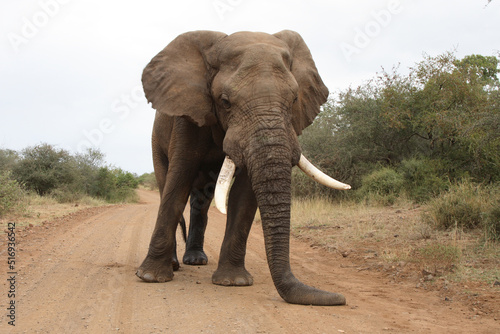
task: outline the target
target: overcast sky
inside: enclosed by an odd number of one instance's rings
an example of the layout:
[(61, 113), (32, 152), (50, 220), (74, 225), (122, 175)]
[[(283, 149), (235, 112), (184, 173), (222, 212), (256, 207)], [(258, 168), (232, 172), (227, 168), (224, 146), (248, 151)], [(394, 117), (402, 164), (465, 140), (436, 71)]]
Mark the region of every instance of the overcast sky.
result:
[(142, 71), (148, 61), (180, 33), (195, 30), (213, 30), (229, 33), (244, 30), (274, 33), (288, 28), (300, 33), (308, 45), (324, 82), (333, 93), (358, 85), (375, 76), (382, 68), (390, 69), (399, 63), (402, 72), (422, 59), (423, 52), (432, 56), (456, 49), (458, 58), (471, 54), (496, 55), (500, 49), (500, 0), (468, 0), (445, 1), (427, 0), (393, 1), (364, 0), (360, 1), (300, 0), (183, 0), (171, 1), (149, 0), (41, 0), (1, 1), (0, 13), (0, 148), (20, 149), (45, 142), (75, 153), (93, 145), (105, 153), (107, 163), (140, 174), (153, 171), (150, 142), (154, 112), (144, 98), (140, 81)]

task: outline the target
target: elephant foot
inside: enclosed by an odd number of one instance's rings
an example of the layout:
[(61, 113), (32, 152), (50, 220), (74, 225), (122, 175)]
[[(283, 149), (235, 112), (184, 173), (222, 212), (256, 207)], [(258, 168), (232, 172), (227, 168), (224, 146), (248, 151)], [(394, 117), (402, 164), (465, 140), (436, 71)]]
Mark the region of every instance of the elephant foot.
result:
[(179, 261), (176, 254), (175, 254), (171, 261), (172, 266), (173, 270), (174, 271), (178, 271), (180, 267)]
[(214, 273), (212, 277), (212, 283), (217, 285), (230, 286), (249, 286), (253, 285), (253, 278), (251, 274), (243, 267), (232, 267), (228, 268), (218, 268)]
[(156, 282), (160, 283), (167, 282), (172, 280), (174, 275), (174, 271), (178, 270), (180, 266), (178, 261), (176, 257), (172, 259), (168, 260), (154, 259), (148, 256), (143, 262), (136, 272), (136, 276), (137, 276), (146, 282)]
[(207, 256), (204, 251), (192, 250), (186, 250), (186, 251), (183, 257), (183, 263), (187, 265), (205, 265), (209, 262)]

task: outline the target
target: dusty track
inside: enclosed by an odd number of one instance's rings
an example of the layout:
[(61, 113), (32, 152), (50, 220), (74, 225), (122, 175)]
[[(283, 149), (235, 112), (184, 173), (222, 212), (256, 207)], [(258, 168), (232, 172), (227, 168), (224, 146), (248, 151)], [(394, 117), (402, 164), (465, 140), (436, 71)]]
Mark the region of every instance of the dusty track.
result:
[[(133, 274), (145, 255), (158, 208), (158, 194), (141, 190), (142, 203), (89, 210), (25, 231), (17, 231), (17, 267), (16, 327), (8, 326), (6, 317), (7, 287), (6, 249), (5, 238), (1, 239), (2, 275), (2, 306), (0, 332), (25, 333), (105, 333), (111, 332), (136, 333), (424, 333), (500, 333), (500, 323), (490, 318), (477, 318), (461, 304), (445, 301), (435, 293), (415, 289), (409, 285), (392, 283), (367, 271), (360, 271), (347, 259), (341, 259), (331, 254), (313, 249), (301, 242), (292, 239), (292, 267), (297, 277), (308, 284), (331, 291), (341, 292), (347, 297), (348, 305), (344, 307), (316, 307), (285, 304), (278, 295), (271, 281), (265, 257), (261, 226), (256, 223), (250, 236), (247, 255), (247, 267), (254, 277), (255, 284), (251, 287), (222, 287), (211, 284), (211, 276), (216, 266), (225, 226), (224, 217), (214, 209), (210, 210), (206, 239), (206, 251), (210, 261), (207, 266), (182, 266), (171, 282), (160, 284), (144, 284)], [(179, 246), (179, 256), (183, 255), (183, 245)]]

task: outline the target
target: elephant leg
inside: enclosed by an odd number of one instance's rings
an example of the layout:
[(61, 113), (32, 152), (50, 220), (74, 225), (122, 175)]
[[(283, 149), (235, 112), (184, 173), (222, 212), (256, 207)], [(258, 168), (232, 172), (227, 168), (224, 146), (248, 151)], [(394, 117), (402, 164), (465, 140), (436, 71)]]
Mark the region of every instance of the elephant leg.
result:
[(165, 185), (163, 191), (158, 216), (149, 247), (148, 254), (136, 273), (138, 277), (147, 282), (165, 282), (173, 279), (173, 273), (174, 269), (178, 269), (178, 262), (176, 254), (176, 240), (175, 236), (178, 225), (187, 202), (190, 190), (197, 171), (172, 167), (176, 165), (171, 163), (166, 179)]
[(212, 277), (213, 284), (228, 286), (248, 286), (253, 284), (253, 276), (245, 269), (245, 259), (247, 240), (253, 221), (257, 207), (257, 203), (246, 170), (242, 170), (236, 178), (229, 195), (227, 221), (225, 234), (221, 249), (218, 266)]
[(201, 182), (200, 186), (196, 186), (197, 181), (194, 188), (191, 192), (190, 199), (190, 221), (188, 237), (186, 243), (186, 250), (183, 259), (183, 263), (189, 265), (205, 265), (208, 263), (208, 259), (203, 249), (204, 241), (204, 237), (208, 219), (207, 214), (212, 200), (215, 185), (214, 181), (207, 182), (208, 177), (203, 176), (202, 179), (206, 182)]
[[(168, 171), (169, 163), (168, 157), (164, 154), (162, 149), (158, 142), (156, 135), (153, 132), (152, 139), (152, 148), (154, 169), (158, 187), (159, 188), (160, 198), (163, 198), (163, 192), (165, 188), (166, 180)], [(177, 257), (176, 247), (175, 246), (172, 261), (173, 270), (175, 271), (179, 270), (180, 266), (179, 261)], [(180, 224), (184, 224), (185, 225), (184, 218), (181, 216)]]

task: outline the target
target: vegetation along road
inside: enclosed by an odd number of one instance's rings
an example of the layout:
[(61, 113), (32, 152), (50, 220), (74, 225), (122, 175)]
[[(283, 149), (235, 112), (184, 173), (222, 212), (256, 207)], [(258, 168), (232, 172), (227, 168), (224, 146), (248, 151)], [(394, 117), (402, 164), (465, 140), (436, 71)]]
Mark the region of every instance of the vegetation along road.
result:
[[(261, 226), (257, 221), (250, 235), (247, 256), (247, 267), (254, 277), (255, 284), (250, 287), (222, 287), (211, 284), (211, 276), (216, 267), (225, 226), (225, 217), (214, 209), (210, 211), (206, 239), (206, 251), (210, 261), (207, 266), (182, 266), (171, 282), (160, 284), (144, 283), (133, 274), (146, 253), (160, 198), (156, 192), (140, 190), (140, 203), (86, 209), (35, 227), (19, 228), (16, 232), (16, 327), (9, 326), (6, 309), (8, 292), (6, 238), (1, 239), (2, 275), (2, 315), (0, 325), (2, 333), (110, 333), (343, 333), (499, 333), (500, 325), (492, 316), (478, 316), (466, 305), (460, 302), (446, 300), (435, 291), (415, 288), (413, 283), (391, 281), (379, 273), (369, 270), (360, 270), (350, 257), (344, 257), (310, 245), (296, 239), (291, 240), (291, 262), (295, 274), (306, 283), (326, 290), (341, 292), (347, 297), (348, 305), (340, 307), (315, 307), (286, 304), (278, 295), (272, 283), (266, 261)], [(183, 246), (181, 242), (178, 251), (182, 256)]]

